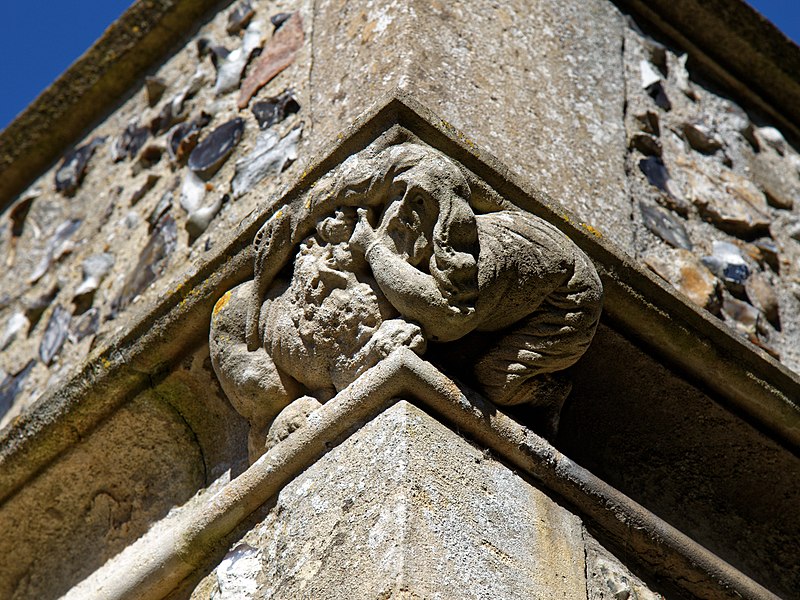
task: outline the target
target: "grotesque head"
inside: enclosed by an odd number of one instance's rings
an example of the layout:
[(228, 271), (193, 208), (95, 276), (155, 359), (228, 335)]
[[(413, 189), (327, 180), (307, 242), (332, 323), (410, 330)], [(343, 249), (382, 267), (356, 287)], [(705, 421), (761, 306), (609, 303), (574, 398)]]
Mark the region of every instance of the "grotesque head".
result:
[(394, 244), (397, 252), (405, 256), (410, 263), (431, 273), (444, 293), (456, 304), (471, 305), (477, 294), (477, 230), (475, 216), (469, 204), (470, 189), (466, 179), (456, 165), (439, 153), (426, 148), (414, 161), (394, 176), (390, 196), (383, 213), (378, 231)]

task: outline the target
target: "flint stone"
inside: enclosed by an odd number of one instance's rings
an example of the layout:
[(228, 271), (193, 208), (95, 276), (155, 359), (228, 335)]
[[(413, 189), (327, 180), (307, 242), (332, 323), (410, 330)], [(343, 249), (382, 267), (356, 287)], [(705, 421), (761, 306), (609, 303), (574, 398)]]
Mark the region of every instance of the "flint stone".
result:
[(769, 238), (762, 238), (753, 242), (752, 244), (748, 244), (747, 249), (749, 255), (760, 264), (767, 264), (775, 273), (779, 273), (780, 267), (780, 249), (773, 239)]
[(174, 220), (170, 214), (166, 213), (160, 218), (155, 227), (150, 239), (139, 255), (137, 263), (127, 278), (119, 295), (112, 305), (112, 316), (124, 309), (161, 274), (169, 257), (175, 249), (177, 238), (177, 227)]
[(185, 227), (189, 235), (189, 243), (192, 244), (200, 235), (206, 231), (212, 221), (220, 211), (223, 205), (229, 201), (230, 197), (227, 194), (223, 195), (218, 195), (213, 202), (189, 213), (186, 222)]
[(69, 310), (65, 309), (60, 305), (56, 305), (49, 320), (39, 347), (39, 355), (41, 360), (44, 364), (49, 366), (54, 358), (59, 352), (68, 336), (70, 323), (72, 316)]
[(217, 65), (218, 69), (215, 90), (216, 95), (221, 95), (238, 88), (242, 74), (252, 54), (256, 49), (261, 47), (263, 34), (260, 21), (254, 21), (246, 29), (241, 46), (219, 60)]
[(667, 184), (670, 178), (669, 172), (662, 160), (658, 158), (651, 157), (649, 158), (640, 160), (638, 164), (640, 170), (647, 178), (650, 183), (663, 191), (669, 192)]
[(665, 192), (667, 196), (663, 201), (671, 209), (684, 215), (689, 212), (682, 194), (671, 178), (668, 169), (660, 157), (657, 155), (640, 160), (638, 164), (640, 170), (647, 178), (650, 184)]
[(759, 127), (755, 129), (756, 136), (759, 140), (764, 142), (775, 150), (781, 155), (785, 154), (786, 146), (786, 141), (782, 133), (774, 127), (767, 126), (765, 127)]
[(147, 76), (145, 79), (145, 86), (147, 99), (149, 107), (154, 107), (160, 100), (167, 88), (167, 84), (162, 78), (151, 76)]
[(752, 182), (727, 169), (723, 169), (717, 174), (711, 175), (704, 172), (695, 164), (686, 171), (688, 188), (687, 196), (698, 208), (702, 217), (723, 231), (747, 239), (768, 233), (771, 221), (765, 197)]
[(292, 162), (297, 159), (297, 145), (303, 130), (299, 127), (292, 130), (284, 137), (280, 138), (278, 134), (269, 130), (261, 133), (257, 139), (256, 146), (253, 151), (236, 162), (236, 170), (231, 186), (233, 197), (238, 198), (246, 193), (266, 177), (280, 173)]
[(3, 374), (4, 376), (0, 381), (0, 417), (6, 413), (13, 405), (16, 398), (23, 387), (28, 376), (37, 362), (34, 360), (30, 360), (23, 369), (14, 375)]
[(226, 30), (228, 34), (234, 35), (246, 27), (254, 15), (255, 12), (249, 0), (240, 1), (228, 14)]
[(309, 598), (458, 598), (462, 600), (493, 598), (585, 598), (586, 584), (583, 535), (580, 520), (502, 464), (494, 460), (415, 406), (401, 400), (335, 447), (283, 488), (266, 517), (244, 536), (192, 595), (193, 600), (227, 597), (236, 591), (238, 600)]
[(84, 178), (89, 161), (96, 148), (105, 142), (105, 138), (95, 137), (88, 143), (75, 149), (66, 155), (55, 174), (55, 190), (69, 196), (74, 195)]
[(171, 209), (173, 201), (173, 195), (171, 191), (167, 191), (162, 196), (158, 203), (147, 217), (148, 227), (148, 233), (152, 234), (154, 229), (164, 215)]
[(33, 188), (21, 196), (13, 205), (9, 212), (9, 218), (11, 222), (11, 233), (12, 237), (19, 237), (23, 234), (24, 225), (34, 200), (41, 195), (41, 190), (37, 188)]
[(173, 125), (186, 120), (188, 111), (184, 111), (186, 102), (196, 94), (202, 87), (206, 83), (207, 75), (202, 65), (200, 65), (195, 72), (185, 87), (179, 92), (169, 101), (165, 103), (159, 115), (150, 122), (150, 127), (151, 131), (155, 136), (168, 131)]
[(189, 168), (203, 178), (207, 179), (214, 175), (227, 159), (240, 140), (244, 129), (244, 120), (238, 117), (219, 126), (201, 141), (190, 154), (188, 164)]
[(649, 110), (635, 116), (636, 120), (640, 123), (642, 131), (657, 137), (660, 135), (660, 128), (659, 117), (657, 112)]
[(181, 193), (179, 202), (181, 207), (190, 214), (200, 209), (203, 205), (203, 201), (211, 186), (206, 184), (200, 177), (190, 170), (186, 172), (181, 188)]
[(676, 63), (673, 67), (673, 75), (676, 87), (683, 92), (686, 97), (694, 101), (697, 101), (697, 95), (690, 81), (689, 73), (686, 65), (688, 58), (688, 54), (685, 53), (678, 57)]
[(92, 307), (79, 317), (73, 320), (72, 324), (69, 331), (68, 339), (75, 345), (87, 337), (96, 334), (99, 326), (99, 320), (100, 312), (97, 307)]
[(75, 290), (75, 297), (94, 292), (97, 288), (104, 277), (108, 274), (115, 263), (115, 257), (108, 253), (101, 253), (90, 256), (82, 262), (83, 278), (81, 285)]
[(46, 309), (50, 306), (60, 290), (59, 282), (54, 282), (46, 292), (38, 295), (32, 299), (27, 299), (23, 301), (25, 315), (30, 323), (28, 331), (31, 331), (38, 323)]
[(301, 108), (294, 95), (291, 90), (286, 90), (281, 95), (254, 103), (251, 109), (258, 122), (260, 129), (266, 129), (284, 120), (288, 115), (297, 113)]
[(245, 108), (255, 93), (295, 61), (297, 52), (301, 47), (304, 41), (303, 23), (300, 12), (295, 12), (288, 19), (275, 33), (251, 68), (250, 72), (241, 87), (239, 98), (237, 103), (239, 108)]
[(81, 224), (81, 220), (75, 219), (71, 219), (61, 223), (50, 238), (45, 253), (32, 274), (28, 277), (28, 282), (32, 284), (37, 282), (48, 270), (53, 261), (57, 259), (71, 249), (70, 238), (77, 231)]
[(646, 60), (640, 60), (640, 66), (641, 84), (643, 89), (647, 89), (651, 86), (660, 82), (663, 76), (658, 72), (656, 70), (650, 62)]
[(180, 123), (172, 128), (168, 133), (167, 138), (167, 149), (171, 159), (181, 164), (185, 162), (198, 143), (200, 132), (210, 121), (211, 116), (203, 112), (199, 117), (188, 122)]
[(713, 310), (717, 308), (718, 292), (718, 280), (710, 270), (691, 252), (681, 249), (677, 249), (669, 253), (669, 259), (663, 259), (656, 257), (647, 257), (644, 262), (647, 266), (663, 279), (675, 287), (684, 294), (696, 305), (707, 310)]
[(649, 86), (646, 91), (651, 98), (655, 101), (656, 105), (666, 111), (670, 111), (672, 107), (672, 104), (667, 95), (663, 83), (659, 81)]
[(22, 312), (14, 312), (9, 318), (3, 331), (2, 336), (0, 336), (0, 351), (4, 350), (16, 340), (20, 332), (27, 331), (30, 327), (30, 322), (26, 315)]
[(643, 154), (647, 156), (655, 156), (660, 157), (662, 154), (662, 149), (660, 141), (652, 135), (646, 133), (638, 132), (631, 137), (630, 146), (636, 149)]
[(737, 332), (752, 341), (757, 339), (757, 328), (760, 311), (748, 303), (737, 299), (727, 294), (723, 294), (723, 298), (721, 312), (725, 322), (732, 326)]
[(681, 128), (685, 138), (693, 149), (705, 154), (712, 154), (723, 147), (723, 143), (704, 122), (700, 121), (694, 122), (686, 122), (682, 124)]
[(111, 154), (113, 162), (118, 162), (126, 158), (130, 159), (137, 155), (139, 151), (146, 142), (149, 135), (149, 131), (147, 127), (139, 127), (135, 120), (128, 125), (120, 136), (115, 141), (111, 149)]
[(640, 201), (639, 205), (642, 215), (644, 223), (647, 228), (673, 247), (691, 250), (693, 246), (691, 241), (680, 219), (661, 207), (656, 206)]
[(753, 158), (751, 164), (753, 179), (764, 191), (768, 204), (776, 208), (784, 210), (791, 210), (800, 195), (800, 182), (796, 173), (792, 173), (786, 166), (784, 159), (765, 153), (758, 153)]
[(283, 12), (272, 15), (270, 18), (271, 23), (275, 29), (279, 29), (291, 17), (293, 13), (287, 12)]
[(764, 275), (760, 273), (753, 273), (747, 280), (745, 284), (745, 289), (747, 297), (751, 304), (761, 311), (772, 326), (779, 331), (781, 330), (779, 311), (779, 304), (777, 295), (773, 287)]
[(750, 275), (750, 270), (738, 246), (727, 242), (713, 241), (712, 246), (712, 256), (705, 256), (701, 259), (703, 264), (722, 280), (728, 288), (735, 293), (741, 293), (744, 289), (745, 282)]

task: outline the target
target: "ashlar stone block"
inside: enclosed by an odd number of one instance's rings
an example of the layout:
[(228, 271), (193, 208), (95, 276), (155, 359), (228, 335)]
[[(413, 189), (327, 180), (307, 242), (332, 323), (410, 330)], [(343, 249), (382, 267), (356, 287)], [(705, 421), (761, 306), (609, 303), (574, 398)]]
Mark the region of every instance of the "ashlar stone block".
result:
[(586, 596), (583, 531), (580, 519), (497, 460), (409, 402), (399, 401), (303, 472), (282, 490), (265, 518), (234, 544), (220, 564), (196, 587), (191, 599), (346, 598), (578, 599)]

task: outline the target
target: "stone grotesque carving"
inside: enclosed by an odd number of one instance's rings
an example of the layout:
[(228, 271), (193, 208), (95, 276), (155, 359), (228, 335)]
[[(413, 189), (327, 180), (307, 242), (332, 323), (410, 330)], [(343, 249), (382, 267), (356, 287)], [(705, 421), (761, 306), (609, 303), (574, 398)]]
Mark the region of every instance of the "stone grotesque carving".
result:
[(302, 416), (338, 392), (396, 348), (406, 345), (419, 354), (435, 346), (437, 355), (458, 365), (458, 374), (498, 405), (528, 404), (543, 409), (552, 429), (569, 387), (555, 373), (573, 364), (587, 349), (596, 328), (601, 308), (602, 286), (592, 263), (565, 235), (544, 220), (512, 207), (479, 212), (472, 206), (473, 193), (462, 171), (444, 155), (427, 147), (409, 142), (351, 157), (301, 199), (279, 209), (263, 226), (255, 238), (255, 278), (228, 292), (215, 306), (210, 341), (212, 362), (226, 394), (251, 425), (250, 451), (253, 458), (263, 453), (270, 426), (278, 413), (300, 397), (281, 427), (291, 430)]

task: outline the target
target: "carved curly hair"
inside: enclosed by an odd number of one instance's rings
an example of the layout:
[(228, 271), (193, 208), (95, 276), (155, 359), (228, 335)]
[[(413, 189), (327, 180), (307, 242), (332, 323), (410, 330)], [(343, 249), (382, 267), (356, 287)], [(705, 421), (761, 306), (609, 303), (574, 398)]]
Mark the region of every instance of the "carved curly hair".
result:
[[(442, 294), (455, 311), (465, 314), (472, 313), (478, 293), (478, 242), (475, 215), (469, 203), (471, 191), (467, 180), (455, 164), (437, 151), (419, 144), (404, 143), (391, 146), (377, 153), (364, 152), (351, 157), (325, 181), (321, 181), (316, 189), (325, 188), (327, 197), (322, 200), (331, 212), (339, 206), (379, 206), (405, 191), (404, 174), (419, 174), (415, 178), (429, 182), (438, 205), (438, 214), (433, 230), (433, 250), (428, 267)], [(260, 273), (266, 261), (272, 258), (266, 255), (270, 247), (262, 235), (266, 225), (257, 235), (254, 241), (255, 261), (255, 277), (254, 294), (249, 309), (247, 328), (251, 347), (257, 335), (261, 304), (270, 282), (261, 280)], [(298, 223), (292, 239), (296, 242), (312, 231), (319, 216), (311, 205), (305, 223)]]

